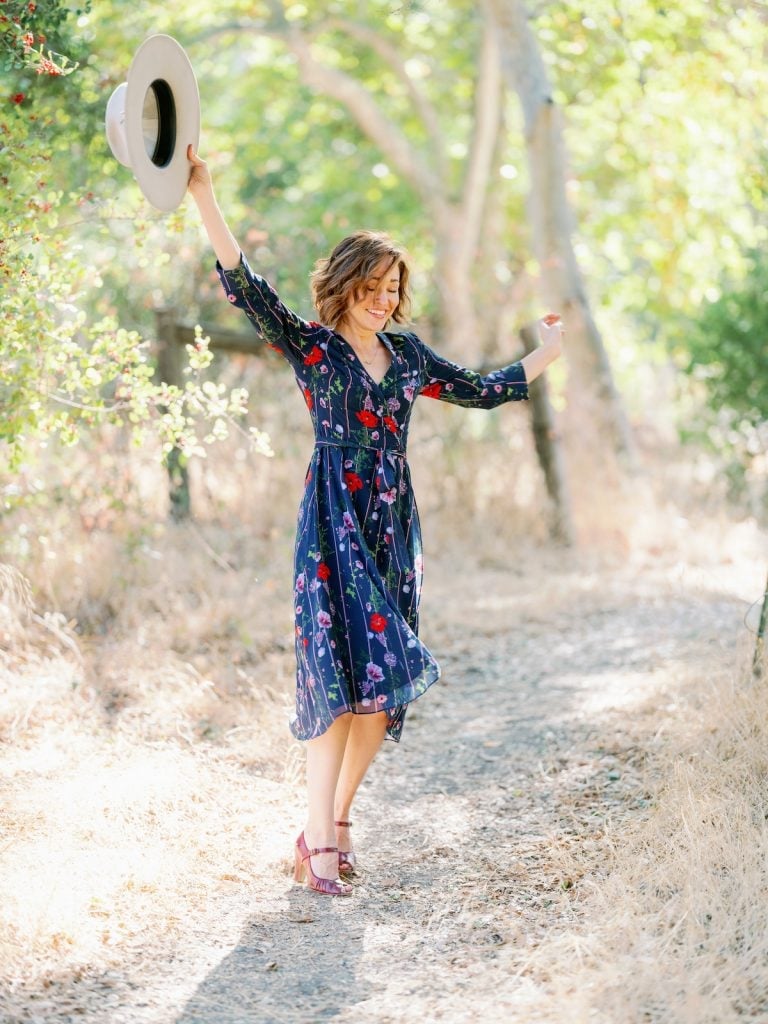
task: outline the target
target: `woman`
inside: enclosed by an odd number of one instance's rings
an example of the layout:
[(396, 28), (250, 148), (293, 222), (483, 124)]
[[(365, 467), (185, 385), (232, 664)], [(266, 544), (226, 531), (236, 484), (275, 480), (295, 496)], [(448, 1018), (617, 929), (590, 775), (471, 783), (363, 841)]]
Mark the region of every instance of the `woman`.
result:
[(312, 276), (313, 297), (322, 323), (307, 322), (285, 307), (265, 280), (252, 273), (218, 207), (207, 166), (189, 146), (191, 169), (189, 188), (217, 257), (217, 268), (229, 300), (244, 311), (267, 344), (281, 352), (291, 364), (313, 420), (316, 439), (299, 514), (295, 554), (295, 594), (297, 673), (296, 711), (291, 722), (292, 733), (307, 744), (308, 817), (295, 849), (296, 881), (306, 874), (311, 889), (329, 895), (349, 895), (353, 888), (339, 876), (354, 873), (349, 814), (353, 798), (385, 735), (399, 741), (408, 704), (439, 678), (439, 666), (417, 636), (421, 573), (420, 531), (405, 452), (411, 407), (418, 393), (469, 407), (489, 408), (528, 397), (526, 385), (560, 354), (562, 326), (553, 314), (538, 323), (542, 346), (516, 363), (483, 377), (443, 359), (412, 334), (386, 333), (389, 322), (403, 323), (408, 313), (408, 265), (403, 251), (384, 234), (361, 231), (343, 240), (326, 260), (319, 261)]

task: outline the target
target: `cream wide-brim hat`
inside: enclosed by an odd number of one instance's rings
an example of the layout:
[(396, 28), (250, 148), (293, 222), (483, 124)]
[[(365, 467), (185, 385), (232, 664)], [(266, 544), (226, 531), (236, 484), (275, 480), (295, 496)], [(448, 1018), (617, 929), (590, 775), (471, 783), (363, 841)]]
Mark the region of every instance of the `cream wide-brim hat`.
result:
[(148, 38), (137, 50), (129, 69), (126, 82), (117, 87), (110, 97), (106, 111), (106, 136), (113, 154), (120, 163), (131, 169), (143, 194), (155, 208), (167, 212), (178, 208), (186, 193), (191, 167), (186, 154), (190, 142), (197, 151), (200, 132), (200, 104), (197, 83), (191, 64), (184, 50), (176, 40), (166, 34), (157, 34)]

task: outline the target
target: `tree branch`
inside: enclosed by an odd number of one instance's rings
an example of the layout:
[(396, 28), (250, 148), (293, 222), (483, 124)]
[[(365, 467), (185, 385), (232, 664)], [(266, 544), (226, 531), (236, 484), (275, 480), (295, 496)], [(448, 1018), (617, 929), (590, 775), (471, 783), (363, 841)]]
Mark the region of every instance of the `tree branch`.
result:
[(502, 85), (499, 48), (497, 41), (497, 27), (490, 11), (484, 4), (485, 11), (479, 65), (480, 69), (475, 91), (475, 108), (474, 127), (469, 153), (469, 160), (462, 191), (462, 208), (465, 230), (468, 234), (467, 248), (473, 254), (480, 239), (483, 211), (487, 194), (488, 180), (502, 122), (501, 113)]
[(376, 52), (391, 69), (405, 88), (415, 109), (418, 113), (425, 128), (440, 177), (445, 181), (447, 177), (447, 166), (443, 135), (437, 112), (423, 91), (408, 73), (398, 50), (375, 30), (368, 25), (332, 17), (322, 25), (321, 31), (336, 30), (362, 42)]
[(346, 73), (322, 64), (313, 56), (309, 41), (297, 28), (291, 26), (285, 41), (296, 57), (302, 78), (305, 84), (326, 94), (344, 105), (363, 133), (381, 148), (401, 174), (417, 191), (426, 205), (440, 216), (443, 212), (442, 183), (401, 131), (383, 112), (369, 90)]

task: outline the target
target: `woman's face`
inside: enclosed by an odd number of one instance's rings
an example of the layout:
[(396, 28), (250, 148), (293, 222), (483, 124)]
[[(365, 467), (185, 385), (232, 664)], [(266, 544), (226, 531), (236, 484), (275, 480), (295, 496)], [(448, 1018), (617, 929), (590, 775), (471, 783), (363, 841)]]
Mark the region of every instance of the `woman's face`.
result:
[(399, 262), (384, 258), (375, 268), (371, 277), (367, 280), (359, 297), (351, 294), (344, 323), (360, 332), (373, 332), (383, 329), (397, 307), (399, 300), (399, 289), (400, 275)]

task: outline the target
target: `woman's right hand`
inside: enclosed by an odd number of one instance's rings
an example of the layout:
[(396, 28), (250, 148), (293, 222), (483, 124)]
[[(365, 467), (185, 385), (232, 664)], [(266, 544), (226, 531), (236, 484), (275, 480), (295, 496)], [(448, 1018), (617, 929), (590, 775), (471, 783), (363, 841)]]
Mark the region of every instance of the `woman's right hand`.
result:
[(206, 162), (199, 158), (191, 143), (187, 148), (187, 157), (192, 165), (190, 172), (188, 184), (188, 190), (194, 199), (198, 199), (208, 194), (212, 193), (212, 180)]

